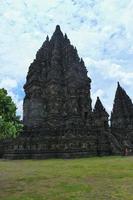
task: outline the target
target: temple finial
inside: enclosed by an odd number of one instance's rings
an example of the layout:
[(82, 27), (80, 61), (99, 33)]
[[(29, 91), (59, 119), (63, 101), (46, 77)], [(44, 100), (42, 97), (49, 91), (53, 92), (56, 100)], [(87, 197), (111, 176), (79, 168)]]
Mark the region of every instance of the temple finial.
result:
[(118, 80), (117, 85), (119, 88), (120, 86), (120, 84)]
[(61, 31), (60, 26), (58, 25), (56, 25), (56, 29), (54, 30), (58, 31)]
[(53, 34), (51, 40), (52, 38), (52, 41), (58, 40), (59, 42), (64, 39), (64, 37), (59, 25), (56, 25), (56, 28)]
[(67, 34), (65, 32), (64, 38), (67, 39), (68, 39)]
[(49, 41), (49, 36), (47, 34), (46, 41)]

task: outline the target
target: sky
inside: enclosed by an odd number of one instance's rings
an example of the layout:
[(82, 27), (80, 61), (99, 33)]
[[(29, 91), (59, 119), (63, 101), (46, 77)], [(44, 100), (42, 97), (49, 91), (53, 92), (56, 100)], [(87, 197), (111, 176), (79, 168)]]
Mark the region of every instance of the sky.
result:
[(80, 57), (82, 57), (88, 70), (88, 76), (92, 78), (91, 89), (91, 96), (94, 104), (97, 96), (99, 96), (108, 112), (110, 113), (112, 109), (115, 92), (117, 85), (117, 81), (119, 81), (121, 85), (127, 92), (129, 96), (133, 99), (133, 20), (133, 0), (1, 0), (0, 9), (0, 88), (7, 88), (8, 94), (12, 96), (13, 100), (17, 105), (17, 114), (22, 116), (22, 107), (24, 95), (23, 87), (29, 67), (35, 57), (37, 51), (41, 46), (47, 35), (51, 36), (55, 30), (55, 26), (59, 24), (63, 33), (66, 33), (74, 46), (76, 46)]

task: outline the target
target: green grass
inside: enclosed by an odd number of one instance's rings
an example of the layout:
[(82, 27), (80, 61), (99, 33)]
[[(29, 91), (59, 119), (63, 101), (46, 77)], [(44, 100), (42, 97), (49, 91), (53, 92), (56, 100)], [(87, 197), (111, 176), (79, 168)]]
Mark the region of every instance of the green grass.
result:
[(55, 159), (45, 160), (28, 160), (8, 161), (0, 160), (0, 200), (133, 200), (133, 157), (104, 157), (100, 158), (90, 158), (82, 159), (64, 160), (60, 159), (56, 160)]

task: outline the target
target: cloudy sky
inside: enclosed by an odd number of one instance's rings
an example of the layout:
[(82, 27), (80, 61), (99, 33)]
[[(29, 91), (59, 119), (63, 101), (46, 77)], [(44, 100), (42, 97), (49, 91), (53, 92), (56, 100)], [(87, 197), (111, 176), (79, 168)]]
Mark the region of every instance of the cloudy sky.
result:
[(47, 33), (50, 37), (55, 28), (56, 24), (60, 24), (62, 31), (67, 34), (70, 39), (72, 44), (77, 47), (79, 54), (84, 60), (88, 70), (88, 74), (92, 80), (92, 87), (91, 91), (92, 95), (93, 105), (97, 96), (99, 96), (109, 112), (112, 108), (113, 100), (118, 80), (123, 87), (124, 87), (131, 98), (133, 99), (133, 0), (1, 0), (0, 9), (0, 88), (3, 87), (7, 89), (9, 94), (17, 104), (18, 110), (18, 114), (22, 114), (22, 103), (24, 95), (23, 86), (29, 65), (35, 57), (36, 52), (45, 40)]

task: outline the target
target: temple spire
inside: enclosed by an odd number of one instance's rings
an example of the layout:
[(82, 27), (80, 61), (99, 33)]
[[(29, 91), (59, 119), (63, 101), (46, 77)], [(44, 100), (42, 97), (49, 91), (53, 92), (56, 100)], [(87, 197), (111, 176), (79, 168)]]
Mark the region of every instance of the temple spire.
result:
[(56, 31), (61, 31), (60, 26), (58, 25), (56, 25)]
[(49, 41), (49, 36), (47, 34), (46, 41)]
[[(59, 25), (57, 25), (53, 34), (49, 41), (48, 35), (45, 41), (42, 46), (37, 53), (36, 59), (30, 67), (26, 84), (25, 91), (27, 95), (25, 101), (27, 101), (24, 105), (25, 109), (24, 116), (27, 111), (30, 118), (27, 117), (24, 123), (29, 127), (35, 125), (37, 120), (41, 122), (43, 127), (54, 127), (59, 126), (61, 127), (66, 124), (70, 127), (74, 124), (79, 124), (83, 125), (85, 121), (90, 127), (91, 121), (87, 117), (91, 115), (91, 108), (90, 85), (90, 81), (85, 70), (85, 67), (82, 60), (81, 64), (76, 47), (70, 44), (70, 42), (66, 35), (63, 35)], [(30, 99), (34, 101), (35, 99), (35, 105), (28, 110), (29, 103), (28, 96), (30, 92)], [(46, 120), (43, 125), (42, 120)], [(33, 84), (31, 89), (31, 81)], [(29, 123), (29, 118), (31, 120)]]
[(52, 38), (51, 38), (53, 41), (58, 40), (58, 42), (59, 42), (64, 39), (64, 37), (59, 25), (57, 25), (54, 33), (53, 34)]
[(101, 115), (109, 116), (102, 103), (99, 97), (98, 96), (95, 104), (94, 109), (93, 111), (95, 115), (96, 114), (100, 116)]
[[(97, 128), (97, 132), (100, 134), (101, 129), (102, 131), (102, 135), (100, 136), (104, 138), (103, 140), (105, 139), (104, 136), (104, 131), (107, 131), (109, 127), (108, 121), (109, 115), (105, 109), (99, 97), (98, 96), (94, 107), (93, 113), (94, 119), (95, 128)], [(101, 138), (98, 139), (101, 140)]]
[(119, 88), (120, 86), (120, 84), (118, 80), (117, 85)]
[[(127, 94), (125, 90), (120, 86), (119, 81), (117, 87), (114, 101), (113, 108), (111, 115), (111, 117), (112, 125), (119, 126), (119, 125), (121, 126), (126, 126), (125, 122), (129, 120), (126, 120), (132, 117), (133, 117), (133, 106), (132, 102), (130, 98)], [(120, 121), (119, 122), (119, 123), (116, 122)], [(120, 124), (121, 121), (121, 125)]]
[(64, 37), (67, 41), (68, 38), (66, 33), (65, 33)]

